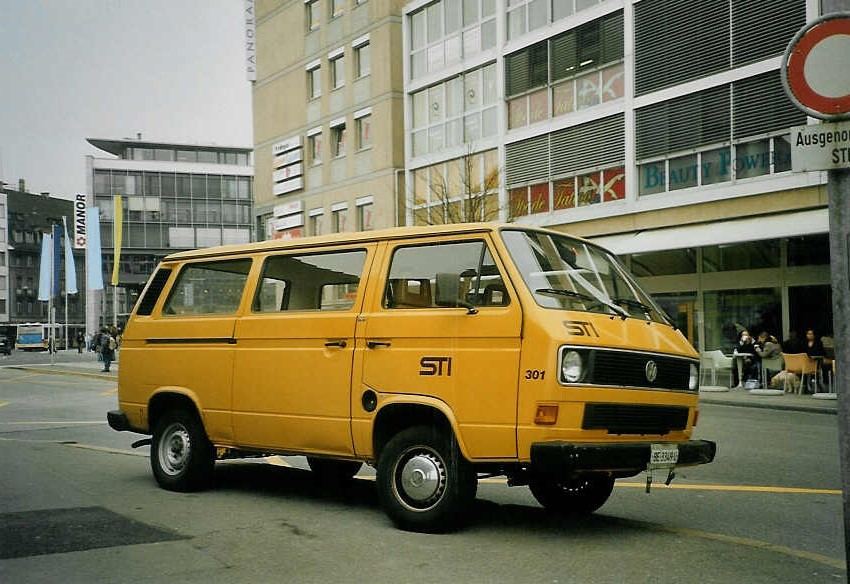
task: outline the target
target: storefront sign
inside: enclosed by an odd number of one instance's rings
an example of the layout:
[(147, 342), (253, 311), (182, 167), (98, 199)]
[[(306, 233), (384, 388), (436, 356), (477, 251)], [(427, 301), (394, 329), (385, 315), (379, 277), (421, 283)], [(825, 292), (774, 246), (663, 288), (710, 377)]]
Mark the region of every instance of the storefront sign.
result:
[(792, 171), (808, 171), (850, 168), (850, 122), (799, 126), (791, 129), (792, 149)]
[(299, 213), (303, 210), (303, 201), (294, 201), (282, 204), (274, 206), (273, 212), (275, 217), (281, 217), (292, 214)]
[(244, 0), (245, 34), (246, 58), (246, 76), (248, 81), (256, 81), (257, 75), (256, 50), (256, 25), (254, 0)]
[(281, 231), (297, 227), (303, 226), (303, 214), (298, 214), (285, 217), (274, 219), (274, 227), (276, 231)]
[(74, 199), (74, 216), (73, 225), (74, 233), (73, 240), (75, 249), (86, 249), (86, 195), (78, 193)]

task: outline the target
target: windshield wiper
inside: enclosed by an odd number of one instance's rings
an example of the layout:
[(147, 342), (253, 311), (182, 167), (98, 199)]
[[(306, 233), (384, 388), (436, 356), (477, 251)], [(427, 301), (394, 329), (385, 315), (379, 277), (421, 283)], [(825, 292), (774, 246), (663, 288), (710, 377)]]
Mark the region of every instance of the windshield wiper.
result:
[(649, 313), (653, 311), (652, 307), (648, 305), (637, 300), (628, 298), (616, 297), (617, 298), (612, 298), (612, 302), (619, 304), (624, 304), (628, 306), (643, 310), (644, 312)]
[[(637, 308), (644, 311), (648, 315), (653, 312), (654, 309), (650, 306), (642, 302), (635, 299), (617, 297), (612, 299), (612, 302)], [(670, 316), (665, 313), (661, 313), (661, 317), (675, 330), (678, 330), (678, 327)]]
[(624, 319), (625, 319), (630, 315), (623, 308), (611, 302), (579, 292), (571, 290), (547, 288), (535, 289), (535, 293), (567, 296), (605, 306), (611, 309)]
[(547, 288), (540, 288), (535, 290), (535, 293), (568, 296), (590, 302), (599, 303), (600, 301), (594, 297), (586, 294), (571, 290)]

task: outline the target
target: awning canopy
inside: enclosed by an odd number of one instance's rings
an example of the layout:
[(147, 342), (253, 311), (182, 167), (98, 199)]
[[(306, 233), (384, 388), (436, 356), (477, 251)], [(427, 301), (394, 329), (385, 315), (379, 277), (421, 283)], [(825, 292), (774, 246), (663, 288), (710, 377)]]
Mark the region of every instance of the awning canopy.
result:
[(827, 233), (829, 229), (828, 212), (826, 208), (781, 214), (752, 217), (741, 219), (633, 232), (630, 233), (587, 238), (618, 255), (716, 245)]

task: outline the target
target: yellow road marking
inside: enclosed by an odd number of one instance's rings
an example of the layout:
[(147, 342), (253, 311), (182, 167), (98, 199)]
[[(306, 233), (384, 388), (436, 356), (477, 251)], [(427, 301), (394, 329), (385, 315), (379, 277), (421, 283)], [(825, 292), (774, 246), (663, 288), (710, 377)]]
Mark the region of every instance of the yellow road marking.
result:
[(10, 402), (0, 402), (0, 407), (5, 407), (3, 406), (9, 405)]
[(5, 382), (10, 382), (17, 381), (23, 379), (29, 378), (40, 374), (33, 373), (29, 373), (27, 374), (19, 375), (19, 376), (8, 379), (4, 379)]
[(820, 563), (838, 569), (846, 569), (846, 564), (844, 560), (802, 550), (793, 549), (789, 547), (743, 537), (707, 532), (695, 529), (672, 527), (635, 521), (629, 523), (634, 523), (651, 530), (704, 539), (737, 545), (742, 545)]
[(105, 396), (117, 393), (118, 389), (118, 388), (117, 384), (116, 386), (108, 390), (101, 392), (100, 395)]
[(84, 425), (107, 424), (107, 420), (99, 421), (31, 421), (9, 422), (0, 422), (3, 425)]
[(269, 464), (277, 466), (285, 467), (290, 468), (293, 466), (287, 462), (280, 457), (276, 456), (266, 457), (265, 461)]
[[(668, 486), (663, 484), (658, 485), (654, 483), (652, 489), (659, 489), (696, 490), (719, 491), (742, 492), (761, 492), (787, 494), (812, 494), (841, 495), (843, 491), (832, 489), (797, 488), (791, 487), (767, 486), (733, 485), (715, 485), (677, 484), (675, 483)], [(618, 482), (614, 484), (619, 487), (632, 488), (645, 488), (646, 483), (624, 482)]]

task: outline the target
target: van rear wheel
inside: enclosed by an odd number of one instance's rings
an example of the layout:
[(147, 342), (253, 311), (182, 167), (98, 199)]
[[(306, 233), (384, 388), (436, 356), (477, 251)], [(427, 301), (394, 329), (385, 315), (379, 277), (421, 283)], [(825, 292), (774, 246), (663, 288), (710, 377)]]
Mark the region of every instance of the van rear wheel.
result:
[(529, 487), (536, 500), (546, 509), (560, 514), (579, 515), (589, 514), (600, 508), (609, 498), (613, 490), (614, 478), (606, 475), (589, 475), (563, 479), (557, 479), (553, 477), (537, 475), (530, 478)]
[(183, 409), (168, 411), (157, 423), (153, 433), (150, 458), (153, 474), (159, 486), (167, 490), (183, 492), (195, 491), (208, 487), (211, 481), (215, 460), (213, 445), (207, 437), (202, 423), (196, 414)]
[(384, 447), (379, 457), (377, 469), (377, 485), (379, 497), (387, 514), (399, 529), (427, 533), (439, 533), (460, 525), (470, 512), (477, 488), (477, 476), (472, 466), (462, 456), (453, 435), (429, 426), (417, 426), (399, 432)]

